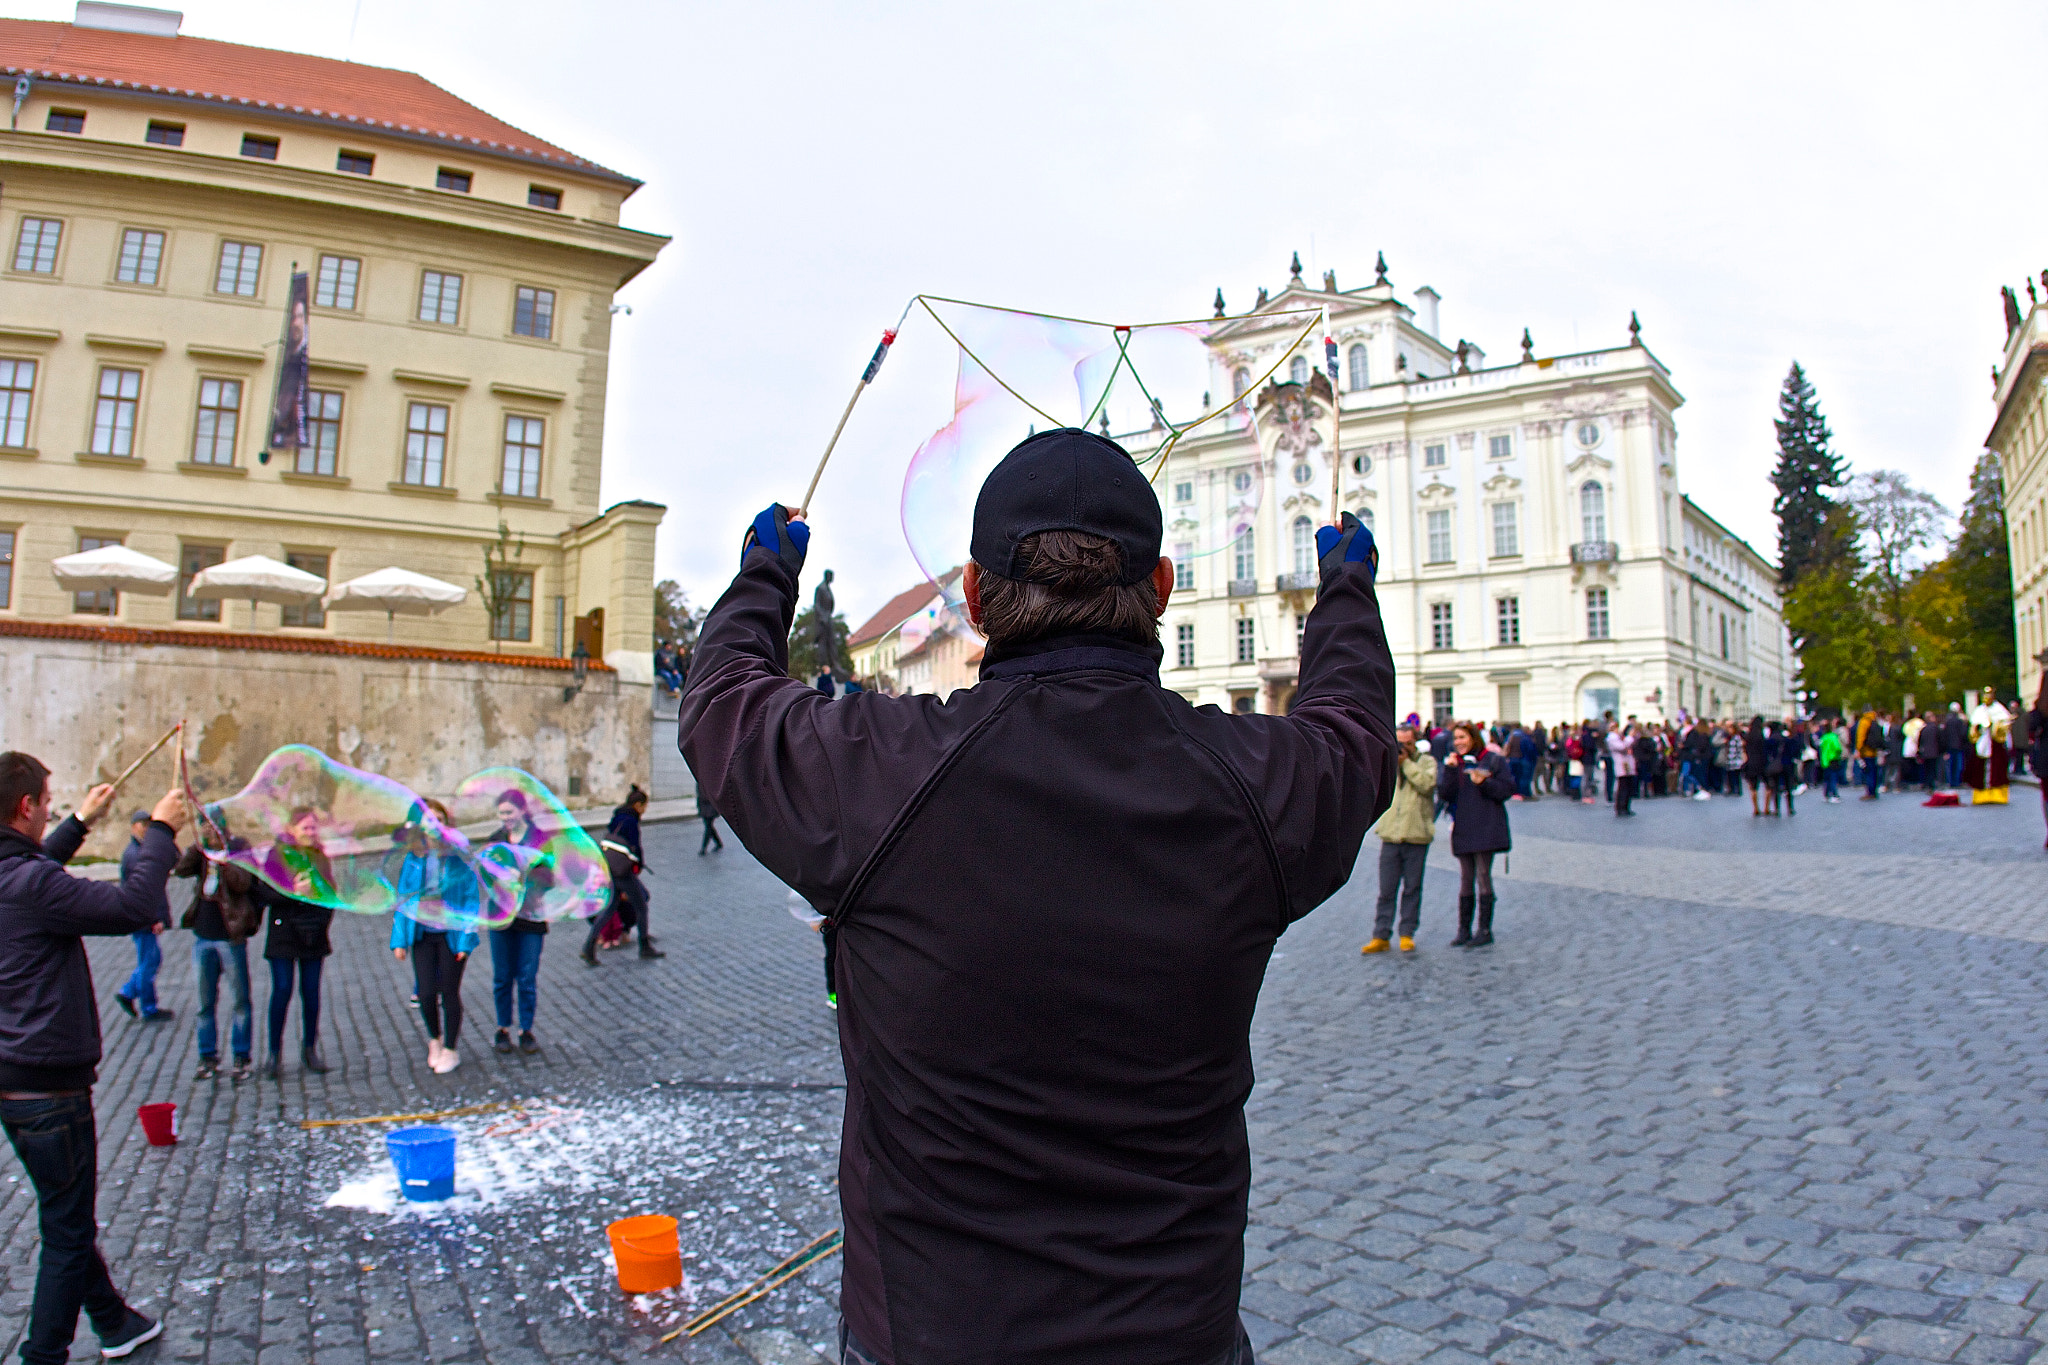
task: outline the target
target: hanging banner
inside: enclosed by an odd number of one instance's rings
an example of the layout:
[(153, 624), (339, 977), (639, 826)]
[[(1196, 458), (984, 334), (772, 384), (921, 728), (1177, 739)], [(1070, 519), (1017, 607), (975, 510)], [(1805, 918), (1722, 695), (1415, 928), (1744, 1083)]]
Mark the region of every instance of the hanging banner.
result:
[(308, 444), (305, 427), (308, 402), (309, 352), (308, 322), (309, 300), (309, 278), (307, 272), (294, 272), (291, 277), (279, 380), (276, 392), (268, 444), (271, 449), (297, 450)]

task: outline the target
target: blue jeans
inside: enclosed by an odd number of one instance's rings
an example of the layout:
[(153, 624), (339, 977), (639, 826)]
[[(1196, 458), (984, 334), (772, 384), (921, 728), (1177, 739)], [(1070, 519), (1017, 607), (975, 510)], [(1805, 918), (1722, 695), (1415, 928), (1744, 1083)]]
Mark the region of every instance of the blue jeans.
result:
[(1884, 762), (1882, 757), (1859, 760), (1862, 764), (1863, 779), (1867, 794), (1871, 798), (1878, 798), (1879, 788), (1884, 772)]
[(137, 966), (129, 979), (119, 989), (117, 994), (136, 1003), (141, 1015), (154, 1015), (158, 1009), (155, 982), (162, 960), (161, 948), (156, 933), (142, 932), (130, 935), (137, 952)]
[(28, 1365), (60, 1365), (68, 1359), (81, 1307), (102, 1340), (119, 1331), (126, 1321), (128, 1307), (113, 1283), (96, 1243), (96, 1132), (90, 1090), (71, 1095), (33, 1100), (0, 1100), (0, 1120), (37, 1194), (41, 1246), (28, 1330), (19, 1352)]
[(514, 984), (517, 988), (519, 1028), (524, 1032), (532, 1031), (537, 999), (537, 974), (545, 938), (543, 934), (507, 929), (489, 931), (493, 972), (493, 994), (497, 1025), (501, 1029), (509, 1029), (513, 1021)]
[(1831, 801), (1837, 799), (1843, 764), (1839, 759), (1837, 762), (1823, 766), (1821, 771), (1824, 778), (1826, 798)]
[(311, 1047), (317, 1042), (321, 1000), (320, 987), (324, 958), (298, 961), (283, 959), (268, 959), (272, 980), (268, 1011), (270, 1055), (280, 1055), (290, 1006), (295, 968), (300, 996), (303, 1047)]
[(202, 1059), (210, 1061), (219, 1059), (216, 1007), (219, 987), (224, 974), (230, 982), (232, 1005), (230, 1043), (236, 1061), (246, 1061), (251, 1054), (253, 1016), (246, 943), (196, 939), (192, 951), (198, 982), (197, 1047)]

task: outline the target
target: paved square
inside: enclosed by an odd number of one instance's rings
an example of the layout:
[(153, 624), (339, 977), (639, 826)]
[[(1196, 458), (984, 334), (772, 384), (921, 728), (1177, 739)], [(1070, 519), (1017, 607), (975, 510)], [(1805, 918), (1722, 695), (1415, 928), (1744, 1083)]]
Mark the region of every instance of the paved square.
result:
[[(2048, 1334), (2048, 1152), (2042, 997), (2048, 922), (2037, 793), (2016, 787), (2010, 809), (1923, 810), (1911, 799), (1802, 805), (1795, 820), (1752, 820), (1745, 801), (1643, 801), (1633, 822), (1556, 799), (1512, 807), (1519, 845), (1500, 881), (1499, 944), (1474, 953), (1446, 949), (1456, 873), (1440, 840), (1428, 875), (1420, 953), (1361, 959), (1373, 891), (1370, 839), (1359, 879), (1280, 943), (1254, 1027), (1260, 1081), (1249, 1114), (1256, 1162), (1243, 1308), (1263, 1361), (1547, 1365), (1579, 1361), (2021, 1365)], [(814, 937), (784, 911), (785, 892), (738, 847), (699, 859), (695, 822), (649, 827), (660, 963), (617, 952), (584, 969), (572, 931), (551, 933), (542, 972), (539, 1057), (491, 1055), (488, 955), (466, 980), (465, 1066), (447, 1078), (428, 1073), (407, 971), (384, 951), (385, 921), (344, 917), (327, 984), (327, 1078), (289, 1073), (284, 1084), (193, 1083), (190, 936), (168, 938), (162, 992), (177, 1020), (143, 1027), (104, 1007), (108, 1052), (100, 1086), (103, 1246), (130, 1295), (170, 1324), (157, 1358), (217, 1362), (640, 1360), (814, 1362), (834, 1329), (835, 1260), (698, 1337), (658, 1347), (659, 1336), (837, 1222), (834, 1175), (841, 1078)], [(523, 1107), (457, 1118), (463, 1161), (455, 1202), (395, 1213), (380, 1124), (302, 1131), (299, 1120), (427, 1111), (508, 1100)], [(643, 1210), (682, 1217), (688, 1291), (628, 1301), (611, 1280), (603, 1224)], [(13, 1162), (0, 1218), (0, 1308), (11, 1353), (25, 1318), (36, 1249), (32, 1201)], [(185, 1138), (175, 1150), (146, 1148), (133, 1110), (152, 1098), (179, 1102)], [(131, 965), (125, 940), (93, 948), (103, 1002)], [(258, 1027), (269, 988), (257, 961)]]

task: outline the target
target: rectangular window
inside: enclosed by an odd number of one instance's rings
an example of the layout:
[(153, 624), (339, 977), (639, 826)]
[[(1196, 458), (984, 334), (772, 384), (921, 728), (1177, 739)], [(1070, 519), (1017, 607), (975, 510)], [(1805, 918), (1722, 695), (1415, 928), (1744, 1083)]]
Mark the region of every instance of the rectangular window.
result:
[(1517, 509), (1517, 504), (1510, 501), (1492, 504), (1492, 552), (1495, 557), (1512, 557), (1520, 555)]
[(426, 270), (423, 275), (417, 316), (419, 320), (452, 326), (459, 323), (462, 275)]
[(1447, 725), (1455, 718), (1453, 689), (1448, 687), (1431, 688), (1432, 718), (1437, 725)]
[(0, 358), (0, 447), (18, 449), (27, 448), (29, 439), (29, 422), (37, 364), (34, 360)]
[(1720, 657), (1725, 660), (1729, 658), (1729, 645), (1728, 618), (1724, 614), (1720, 618)]
[(540, 497), (540, 475), (545, 426), (544, 419), (512, 415), (506, 417), (500, 490), (504, 494), (532, 498)]
[(1512, 456), (1512, 435), (1503, 434), (1490, 436), (1488, 453), (1491, 460), (1506, 460)]
[(17, 532), (12, 529), (0, 530), (0, 609), (11, 608), (11, 581)]
[(361, 266), (360, 259), (323, 254), (319, 261), (315, 284), (314, 302), (319, 306), (344, 310), (355, 310)]
[(1184, 542), (1174, 544), (1173, 551), (1174, 573), (1174, 585), (1176, 591), (1192, 591), (1194, 587), (1194, 567), (1192, 563), (1192, 544)]
[(416, 402), (409, 404), (403, 482), (407, 484), (430, 487), (442, 487), (449, 409), (446, 405)]
[(222, 244), (216, 276), (215, 292), (245, 297), (254, 297), (257, 293), (263, 250), (261, 245), (229, 241)]
[(1253, 617), (1239, 617), (1236, 622), (1236, 661), (1240, 663), (1254, 662), (1256, 658), (1256, 623)]
[(217, 622), (221, 619), (221, 603), (219, 599), (199, 600), (189, 596), (191, 580), (199, 572), (223, 562), (226, 553), (223, 546), (181, 545), (176, 615), (178, 619)]
[(462, 193), (470, 193), (472, 181), (471, 173), (443, 167), (437, 170), (436, 185), (438, 189)]
[(338, 455), (344, 394), (336, 391), (311, 390), (308, 395), (306, 431), (308, 443), (295, 453), (295, 473), (334, 476), (338, 470)]
[(1305, 637), (1305, 633), (1308, 617), (1307, 613), (1297, 612), (1295, 616), (1295, 626), (1296, 648), (1297, 658), (1302, 653)]
[(192, 459), (196, 464), (231, 465), (235, 463), (235, 450), (242, 385), (238, 380), (203, 378), (201, 383)]
[(1432, 564), (1449, 563), (1454, 559), (1454, 551), (1451, 512), (1446, 509), (1426, 512), (1427, 548), (1427, 562)]
[(1608, 591), (1604, 586), (1587, 589), (1586, 601), (1587, 607), (1587, 630), (1589, 639), (1610, 639), (1610, 623)]
[(280, 143), (278, 138), (251, 134), (245, 134), (242, 139), (240, 151), (241, 156), (275, 161), (278, 157)]
[(496, 640), (531, 641), (533, 584), (534, 576), (531, 572), (497, 571), (494, 575), (494, 585), (497, 601), (492, 623), (492, 638)]
[[(118, 610), (118, 594), (109, 588), (100, 590), (75, 592), (73, 613), (112, 616)], [(121, 539), (112, 537), (80, 536), (78, 542), (78, 551), (82, 552), (122, 544)]]
[(164, 232), (139, 229), (126, 229), (123, 233), (117, 267), (116, 277), (118, 282), (153, 286), (158, 283), (165, 236)]
[(1177, 504), (1187, 504), (1192, 502), (1194, 497), (1194, 485), (1192, 481), (1179, 481), (1174, 484), (1173, 501)]
[(1504, 683), (1498, 685), (1497, 691), (1498, 701), (1497, 720), (1503, 723), (1512, 725), (1520, 723), (1520, 683)]
[(21, 221), (14, 258), (13, 269), (20, 272), (39, 273), (55, 273), (63, 226), (62, 220), (25, 216)]
[(1233, 544), (1233, 579), (1241, 581), (1250, 581), (1256, 579), (1254, 530), (1247, 526)]
[(531, 287), (521, 286), (516, 289), (513, 334), (541, 339), (551, 339), (555, 295), (553, 291)]
[(529, 185), (528, 205), (551, 211), (560, 211), (562, 202), (562, 191), (535, 185)]
[[(287, 604), (281, 607), (283, 626), (314, 628), (325, 627), (324, 608), (318, 598), (302, 604)], [(288, 566), (325, 578), (329, 577), (330, 556), (324, 553), (286, 552), (285, 559)]]
[(142, 375), (141, 371), (109, 367), (100, 371), (90, 451), (95, 454), (132, 457)]
[(1510, 596), (1497, 599), (1497, 642), (1501, 645), (1520, 645), (1519, 606), (1519, 597)]
[(337, 157), (337, 171), (364, 176), (373, 175), (375, 157), (371, 154), (341, 150)]
[(1425, 468), (1441, 468), (1447, 464), (1446, 445), (1441, 443), (1433, 443), (1424, 446), (1423, 455), (1423, 464)]
[(172, 147), (182, 146), (185, 135), (185, 124), (152, 120), (148, 123), (145, 139), (147, 143)]
[(1431, 629), (1431, 649), (1436, 650), (1448, 650), (1454, 648), (1453, 604), (1449, 602), (1437, 602), (1430, 605)]
[(1182, 668), (1194, 667), (1195, 659), (1194, 628), (1193, 624), (1181, 624), (1176, 627), (1175, 641), (1176, 645), (1176, 666)]
[(85, 123), (86, 115), (85, 111), (53, 109), (48, 112), (46, 120), (46, 131), (73, 134), (82, 133)]

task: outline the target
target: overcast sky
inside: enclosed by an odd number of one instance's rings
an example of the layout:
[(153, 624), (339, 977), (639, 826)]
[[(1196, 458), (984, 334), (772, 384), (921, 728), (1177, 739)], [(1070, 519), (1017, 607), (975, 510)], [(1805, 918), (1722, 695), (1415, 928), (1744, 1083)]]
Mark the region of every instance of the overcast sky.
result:
[[(1444, 295), (1442, 332), (1511, 359), (1526, 325), (1542, 355), (1623, 343), (1631, 307), (1687, 401), (1677, 416), (1683, 489), (1766, 554), (1776, 552), (1769, 483), (1776, 391), (1792, 358), (1804, 363), (1852, 466), (1902, 469), (1955, 510), (1991, 419), (1989, 373), (2004, 341), (1997, 288), (2048, 268), (2034, 67), (2048, 37), (2048, 7), (1790, 4), (1697, 6), (1086, 3), (780, 4), (189, 0), (184, 32), (412, 69), (518, 126), (648, 182), (625, 207), (627, 225), (676, 239), (624, 293), (614, 343), (603, 497), (666, 502), (658, 570), (708, 603), (729, 575), (741, 527), (769, 500), (795, 501), (880, 331), (919, 290), (1093, 317), (1201, 316), (1219, 284), (1235, 311), (1285, 281), (1289, 253), (1356, 286), (1383, 249), (1402, 295), (1427, 282)], [(857, 413), (814, 505), (813, 565), (835, 567), (840, 605), (854, 624), (916, 577), (895, 518), (905, 461), (947, 413), (950, 350), (914, 327)], [(13, 0), (16, 15), (69, 19), (71, 5)]]

